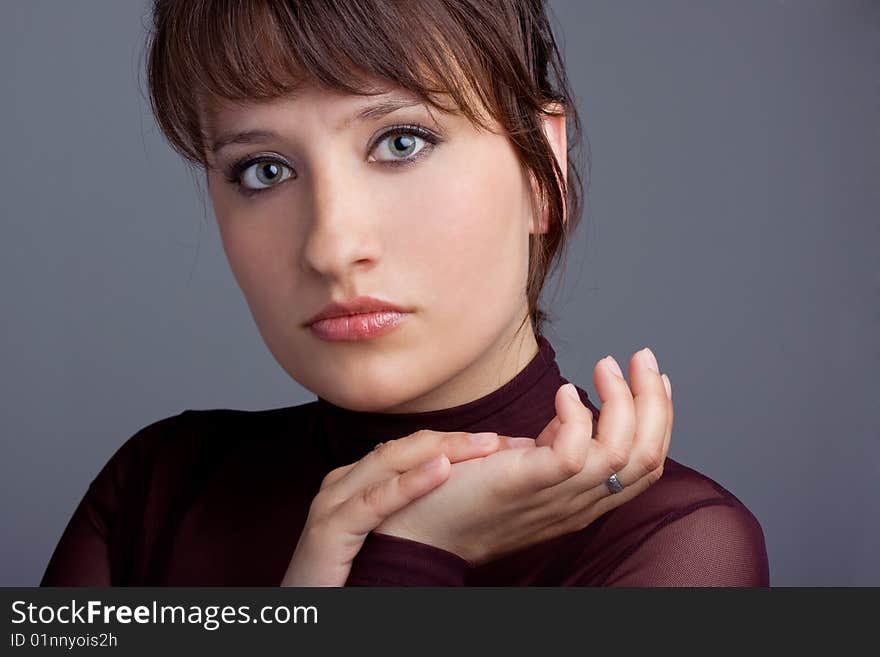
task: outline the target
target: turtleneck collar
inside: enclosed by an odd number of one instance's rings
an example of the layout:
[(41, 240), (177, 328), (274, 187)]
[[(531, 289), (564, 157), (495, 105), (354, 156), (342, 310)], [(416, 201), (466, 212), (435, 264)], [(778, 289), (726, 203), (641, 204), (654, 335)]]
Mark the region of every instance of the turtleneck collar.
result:
[[(341, 464), (359, 460), (378, 443), (403, 437), (421, 429), (427, 429), (444, 432), (457, 431), (493, 431), (504, 435), (536, 438), (555, 415), (555, 396), (557, 389), (568, 381), (562, 377), (555, 359), (555, 351), (544, 336), (536, 336), (539, 351), (523, 369), (504, 385), (482, 397), (455, 407), (424, 412), (392, 413), (354, 411), (340, 407), (320, 397), (317, 401), (318, 421), (337, 461)], [(579, 390), (583, 402), (591, 406), (584, 391)]]

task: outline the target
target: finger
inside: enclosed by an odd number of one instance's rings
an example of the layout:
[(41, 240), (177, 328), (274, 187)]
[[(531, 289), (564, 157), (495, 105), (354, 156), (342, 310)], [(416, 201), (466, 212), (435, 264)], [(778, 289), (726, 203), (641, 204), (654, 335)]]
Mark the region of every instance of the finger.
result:
[[(647, 475), (653, 475), (654, 480), (659, 479), (668, 449), (667, 432), (670, 428), (668, 420), (669, 416), (670, 402), (663, 379), (656, 371), (656, 360), (649, 349), (645, 348), (634, 355), (630, 362), (630, 375), (634, 397), (634, 405), (637, 421), (635, 432), (627, 464), (611, 473), (616, 475), (619, 482), (625, 486), (630, 486)], [(609, 488), (608, 495), (613, 492)]]
[[(609, 355), (599, 361), (594, 369), (594, 384), (602, 403), (597, 426), (596, 441), (600, 456), (595, 459), (594, 465), (601, 466), (598, 472), (602, 480), (627, 465), (636, 427), (636, 416), (633, 395), (615, 359)], [(630, 372), (631, 378), (634, 374), (632, 367)]]
[[(559, 407), (561, 400), (559, 393), (562, 386), (557, 391), (555, 402), (557, 414), (540, 433), (536, 440), (536, 446), (551, 445), (555, 439), (557, 433), (561, 422), (559, 415)], [(592, 417), (592, 413), (587, 406), (583, 404), (579, 390), (575, 387), (579, 400), (586, 411), (590, 414), (592, 427), (591, 428), (591, 436), (592, 434), (592, 428), (595, 428), (595, 418)]]
[[(550, 445), (554, 439), (559, 426), (561, 422), (557, 414), (551, 421), (542, 431), (536, 440), (536, 446)], [(592, 429), (591, 434), (594, 438), (597, 433), (598, 413), (592, 413), (592, 409), (586, 404), (583, 405), (590, 409), (592, 416)]]
[(669, 406), (668, 404), (669, 413), (666, 424), (666, 436), (664, 440), (664, 449), (669, 452), (669, 441), (672, 436), (672, 428), (675, 423), (675, 406), (672, 402), (672, 382), (666, 374), (664, 374), (663, 379), (666, 383), (666, 389), (669, 394)]
[(577, 531), (582, 529), (601, 516), (633, 499), (642, 493), (654, 483), (651, 474), (630, 485), (625, 487), (622, 492), (611, 494), (604, 483), (574, 497), (569, 507), (572, 512), (549, 527), (547, 533), (552, 536)]
[(565, 384), (557, 390), (555, 401), (559, 424), (552, 443), (539, 446), (529, 455), (529, 461), (521, 463), (520, 475), (527, 489), (537, 490), (553, 486), (581, 472), (587, 460), (587, 455), (591, 448), (593, 424), (591, 411), (582, 403), (575, 387), (571, 384)]
[(525, 448), (533, 448), (537, 445), (534, 439), (526, 437), (505, 437), (501, 437), (501, 445), (499, 450)]
[(387, 479), (374, 482), (359, 491), (342, 504), (332, 517), (331, 522), (335, 530), (359, 539), (380, 525), (387, 517), (438, 486), (448, 478), (451, 466), (448, 458), (444, 453), (408, 471), (394, 475)]
[(558, 415), (556, 415), (541, 432), (535, 441), (536, 445), (539, 446), (550, 445), (555, 438), (561, 422)]
[(663, 377), (667, 385), (667, 390), (669, 398), (668, 403), (668, 410), (667, 425), (664, 443), (664, 454), (668, 453), (674, 422), (674, 406), (672, 398), (671, 382), (667, 374), (662, 374)]
[(580, 471), (584, 464), (592, 437), (593, 425), (593, 418), (591, 410), (582, 403), (579, 391), (574, 384), (568, 383), (558, 388), (555, 399), (555, 405), (559, 425), (551, 444), (553, 450), (560, 459), (571, 463), (572, 470), (571, 475), (576, 474)]
[(420, 464), (444, 453), (451, 463), (487, 455), (497, 450), (500, 443), (497, 433), (441, 432), (429, 430), (421, 430), (402, 438), (385, 442), (356, 462), (348, 472), (332, 485), (335, 489), (332, 495), (338, 499), (348, 498), (361, 489), (378, 481), (382, 481), (412, 469)]
[[(552, 525), (546, 530), (551, 536), (580, 530), (598, 517), (638, 496), (659, 480), (663, 472), (663, 465), (638, 479), (631, 474), (637, 470), (627, 472), (625, 468), (618, 476), (624, 487), (623, 491), (612, 494), (604, 482), (573, 497), (569, 505), (570, 513)], [(669, 448), (674, 421), (674, 409), (670, 395), (666, 395), (668, 411), (662, 450), (664, 463)], [(661, 376), (668, 380), (668, 375)]]
[(618, 478), (623, 485), (629, 485), (661, 467), (665, 458), (664, 446), (667, 430), (670, 401), (662, 378), (658, 371), (657, 362), (650, 349), (644, 348), (635, 354), (630, 362), (630, 373), (636, 418), (636, 429), (628, 461), (617, 473)]

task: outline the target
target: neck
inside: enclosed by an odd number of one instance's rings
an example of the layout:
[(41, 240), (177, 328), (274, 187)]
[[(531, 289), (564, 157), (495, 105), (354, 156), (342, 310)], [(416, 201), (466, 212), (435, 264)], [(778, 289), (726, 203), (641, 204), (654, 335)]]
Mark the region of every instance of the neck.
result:
[[(318, 441), (335, 467), (359, 460), (379, 442), (397, 439), (423, 429), (441, 432), (464, 431), (472, 432), (491, 431), (510, 436), (537, 437), (555, 415), (555, 397), (559, 386), (567, 382), (561, 375), (552, 346), (545, 337), (537, 337), (538, 351), (530, 362), (509, 381), (485, 395), (462, 404), (425, 412), (395, 413), (356, 411), (337, 406), (320, 397), (316, 401)], [(582, 398), (597, 418), (598, 412), (581, 390)], [(291, 427), (298, 426), (302, 418), (294, 413), (291, 417)]]
[(464, 370), (456, 373), (454, 377), (443, 384), (422, 395), (390, 408), (383, 409), (383, 413), (415, 413), (449, 408), (461, 405), (482, 397), (499, 388), (516, 376), (538, 354), (538, 345), (531, 321), (527, 321), (518, 332), (515, 325), (511, 330), (507, 331)]

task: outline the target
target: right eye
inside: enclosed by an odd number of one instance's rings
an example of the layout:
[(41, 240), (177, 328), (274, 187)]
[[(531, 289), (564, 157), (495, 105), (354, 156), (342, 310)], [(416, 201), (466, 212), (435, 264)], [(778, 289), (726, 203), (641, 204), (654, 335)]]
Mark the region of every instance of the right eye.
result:
[(276, 160), (268, 159), (259, 159), (245, 162), (238, 166), (231, 177), (231, 182), (238, 184), (240, 191), (248, 195), (266, 190), (291, 177), (293, 173), (289, 167)]

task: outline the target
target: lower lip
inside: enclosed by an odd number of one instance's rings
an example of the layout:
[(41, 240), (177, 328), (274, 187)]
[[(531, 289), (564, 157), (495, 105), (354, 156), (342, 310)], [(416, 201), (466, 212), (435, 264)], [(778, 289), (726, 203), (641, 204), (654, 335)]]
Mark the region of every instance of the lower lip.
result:
[(401, 324), (406, 317), (407, 313), (387, 311), (381, 311), (326, 319), (315, 322), (310, 327), (319, 338), (331, 341), (355, 341), (372, 339), (391, 332)]

